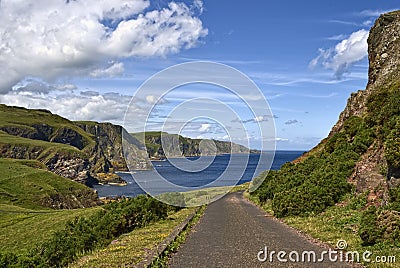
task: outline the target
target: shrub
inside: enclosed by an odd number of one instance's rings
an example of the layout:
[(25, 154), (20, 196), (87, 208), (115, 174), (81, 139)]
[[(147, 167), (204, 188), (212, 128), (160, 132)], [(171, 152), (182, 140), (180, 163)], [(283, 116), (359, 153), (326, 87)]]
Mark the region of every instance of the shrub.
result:
[(151, 197), (142, 195), (134, 198), (128, 198), (118, 202), (114, 202), (104, 206), (102, 210), (89, 217), (78, 217), (67, 223), (63, 230), (54, 233), (51, 238), (40, 245), (34, 250), (28, 254), (19, 256), (11, 253), (4, 254), (0, 254), (0, 267), (57, 267), (66, 266), (71, 262), (79, 255), (104, 246), (123, 233), (129, 232), (136, 228), (142, 227), (151, 222), (165, 218), (172, 207), (158, 201)]
[(361, 219), (359, 233), (364, 245), (373, 245), (377, 243), (382, 234), (381, 230), (378, 230), (376, 225), (377, 219), (377, 211), (376, 207), (372, 206), (371, 206), (366, 210), (364, 211), (361, 217)]

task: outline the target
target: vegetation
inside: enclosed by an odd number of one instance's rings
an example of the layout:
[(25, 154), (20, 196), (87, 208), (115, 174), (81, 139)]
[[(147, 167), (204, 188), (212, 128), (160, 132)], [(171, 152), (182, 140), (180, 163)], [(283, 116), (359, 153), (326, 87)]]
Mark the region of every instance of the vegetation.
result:
[[(400, 164), (400, 91), (400, 83), (391, 83), (389, 87), (383, 87), (369, 95), (366, 103), (367, 111), (362, 117), (352, 116), (346, 120), (342, 129), (327, 138), (314, 150), (295, 164), (287, 163), (278, 171), (271, 171), (267, 175), (263, 174), (259, 179), (265, 179), (259, 188), (251, 194), (250, 199), (264, 207), (278, 217), (285, 217), (285, 221), (308, 231), (318, 238), (323, 233), (337, 236), (333, 237), (321, 237), (333, 246), (336, 239), (351, 237), (356, 248), (371, 248), (375, 250), (387, 249), (400, 246), (400, 185), (390, 189), (386, 206), (378, 207), (374, 204), (358, 201), (365, 200), (366, 194), (355, 194), (347, 180), (354, 170), (355, 164), (366, 151), (373, 146), (383, 146), (387, 165), (381, 166), (381, 174), (387, 175), (390, 179), (391, 174), (399, 174)], [(322, 226), (328, 230), (311, 230), (317, 226)], [(332, 207), (339, 203), (345, 206)], [(348, 193), (352, 193), (354, 197), (349, 197)]]
[(353, 171), (356, 162), (372, 143), (374, 139), (374, 133), (367, 128), (362, 118), (357, 117), (353, 117), (346, 121), (343, 131), (335, 134), (325, 143), (324, 150), (307, 158), (303, 161), (297, 164), (287, 163), (278, 171), (270, 171), (261, 185), (253, 194), (262, 203), (271, 200), (274, 213), (277, 217), (283, 217), (293, 215), (306, 215), (309, 213), (319, 213), (323, 211), (328, 207), (333, 205), (341, 200), (345, 194), (351, 191), (352, 187), (347, 183), (347, 179)]
[[(398, 267), (398, 262), (400, 259), (400, 249), (387, 242), (378, 243), (374, 245), (366, 245), (363, 240), (359, 235), (363, 228), (361, 225), (366, 221), (363, 210), (367, 204), (366, 194), (362, 194), (357, 196), (353, 193), (345, 195), (343, 202), (336, 206), (329, 207), (322, 213), (316, 215), (300, 216), (290, 216), (284, 218), (284, 222), (319, 240), (324, 242), (335, 248), (338, 241), (344, 239), (347, 244), (346, 250), (359, 252), (361, 262), (368, 267), (376, 268), (383, 267)], [(369, 258), (373, 262), (363, 262), (362, 255), (364, 251), (369, 251), (373, 253)], [(386, 257), (386, 263), (378, 263), (374, 262), (377, 256), (382, 256)], [(391, 256), (394, 256), (396, 263)], [(373, 206), (370, 210), (374, 210)]]
[[(34, 160), (26, 160), (6, 159), (0, 158), (0, 204), (32, 209), (45, 209), (45, 207), (64, 206), (64, 208), (95, 206), (97, 197), (91, 189), (83, 185), (57, 175), (45, 170), (45, 166), (39, 162)], [(58, 205), (51, 200), (58, 200)]]
[[(260, 153), (256, 150), (250, 150), (243, 146), (234, 143), (216, 140), (209, 140), (211, 143), (203, 143), (201, 149), (200, 147), (201, 139), (193, 139), (174, 134), (169, 134), (165, 132), (158, 132), (133, 133), (132, 136), (145, 143), (148, 155), (153, 158), (164, 159), (166, 156), (164, 151), (168, 151), (173, 157), (188, 156), (211, 155), (227, 153)], [(179, 146), (180, 150), (176, 150), (176, 142), (179, 142)], [(162, 141), (161, 137), (163, 137), (163, 142)]]
[(77, 217), (73, 220), (68, 222), (62, 230), (57, 231), (48, 239), (31, 251), (25, 254), (17, 254), (12, 252), (8, 252), (0, 254), (0, 267), (19, 267), (32, 266), (55, 267), (64, 266), (76, 259), (80, 255), (94, 249), (103, 247), (122, 234), (147, 225), (151, 222), (166, 218), (172, 207), (164, 204), (150, 197), (144, 195), (133, 198), (125, 199), (120, 202), (114, 202), (106, 205), (100, 210), (88, 217)]
[(172, 255), (173, 254), (177, 252), (182, 243), (184, 243), (188, 234), (193, 226), (199, 221), (201, 217), (204, 213), (206, 207), (202, 206), (197, 212), (196, 214), (188, 224), (183, 230), (167, 247), (158, 257), (154, 259), (150, 266), (150, 267), (155, 268), (164, 267), (168, 267), (168, 263)]
[(101, 209), (101, 207), (97, 207), (81, 209), (65, 210), (37, 209), (27, 209), (17, 206), (0, 204), (0, 252), (11, 252), (18, 255), (31, 251), (38, 245), (51, 238), (52, 234), (63, 229), (66, 222), (74, 220), (74, 218), (82, 216), (89, 216)]
[(182, 209), (177, 212), (169, 213), (169, 216), (165, 219), (150, 224), (142, 228), (134, 229), (132, 232), (121, 235), (105, 248), (93, 251), (90, 255), (83, 256), (68, 267), (117, 267), (132, 266), (139, 263), (152, 250), (156, 249), (169, 235), (174, 229), (186, 219), (189, 215), (193, 213), (195, 209)]
[[(51, 112), (44, 110), (33, 110), (17, 107), (11, 107), (0, 103), (0, 130), (11, 132), (13, 132), (12, 135), (35, 138), (47, 141), (51, 141), (64, 130), (68, 129), (72, 130), (82, 137), (82, 143), (79, 149), (81, 149), (87, 145), (93, 143), (92, 135), (87, 133), (72, 122), (60, 116), (52, 114)], [(55, 140), (55, 142), (62, 143), (62, 141)]]

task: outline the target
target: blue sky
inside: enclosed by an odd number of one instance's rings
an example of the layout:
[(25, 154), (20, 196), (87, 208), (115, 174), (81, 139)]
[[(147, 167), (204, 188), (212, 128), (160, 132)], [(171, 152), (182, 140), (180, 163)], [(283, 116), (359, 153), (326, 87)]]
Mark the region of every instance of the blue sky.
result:
[[(109, 121), (122, 125), (124, 115), (131, 98), (139, 86), (156, 73), (175, 64), (198, 60), (218, 62), (232, 66), (252, 79), (260, 89), (270, 105), (275, 122), (277, 148), (287, 150), (293, 149), (308, 150), (326, 136), (342, 111), (351, 92), (364, 89), (367, 81), (368, 63), (366, 55), (366, 39), (375, 19), (383, 12), (398, 9), (400, 5), (397, 1), (338, 0), (334, 1), (246, 1), (204, 0), (171, 2), (166, 0), (150, 1), (141, 0), (79, 1), (32, 1), (21, 2), (7, 1), (0, 2), (0, 102), (5, 104), (47, 109), (73, 120)], [(192, 85), (170, 95), (156, 105), (159, 118), (165, 118), (168, 111), (186, 99), (208, 96), (226, 103), (232, 102), (232, 97), (220, 88), (197, 85)], [(227, 134), (210, 121), (199, 119), (181, 133), (194, 137), (205, 137), (222, 138)], [(245, 111), (238, 109), (245, 120), (252, 120)], [(153, 104), (150, 97), (146, 104)]]

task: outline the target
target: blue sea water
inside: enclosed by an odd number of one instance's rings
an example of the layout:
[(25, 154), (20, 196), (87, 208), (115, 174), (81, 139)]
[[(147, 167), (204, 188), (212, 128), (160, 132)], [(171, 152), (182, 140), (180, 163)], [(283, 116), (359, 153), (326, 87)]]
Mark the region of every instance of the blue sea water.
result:
[[(282, 165), (295, 159), (302, 155), (304, 151), (276, 151), (274, 155), (270, 153), (243, 155), (220, 155), (213, 157), (194, 157), (174, 159), (170, 161), (157, 161), (151, 162), (156, 170), (148, 171), (136, 171), (132, 173), (118, 173), (128, 184), (125, 186), (103, 185), (95, 185), (93, 188), (97, 190), (100, 197), (109, 196), (134, 196), (148, 192), (153, 195), (165, 192), (190, 190), (197, 189), (204, 187), (225, 186), (230, 186), (250, 181), (261, 172), (268, 169), (275, 170), (279, 169)], [(203, 166), (207, 164), (205, 168), (198, 171), (195, 167)]]

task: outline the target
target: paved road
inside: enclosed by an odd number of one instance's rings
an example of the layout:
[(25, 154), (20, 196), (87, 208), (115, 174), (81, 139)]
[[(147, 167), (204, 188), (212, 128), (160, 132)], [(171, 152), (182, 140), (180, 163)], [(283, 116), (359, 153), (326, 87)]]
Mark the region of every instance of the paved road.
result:
[[(288, 254), (292, 251), (297, 251), (301, 257), (302, 251), (316, 251), (317, 260), (325, 249), (312, 243), (296, 232), (274, 219), (265, 215), (263, 211), (242, 197), (242, 193), (232, 193), (209, 205), (200, 221), (192, 230), (186, 241), (172, 258), (169, 266), (175, 268), (204, 267), (350, 267), (343, 263), (334, 263), (327, 261), (323, 263), (312, 263), (308, 262), (298, 263), (290, 261), (288, 255), (284, 256), (289, 262), (279, 262), (275, 253), (272, 261), (260, 262), (257, 257), (259, 252), (267, 247), (269, 256), (272, 251), (284, 251)], [(264, 258), (266, 254), (260, 254), (259, 258)], [(291, 253), (294, 259), (296, 253)], [(324, 259), (329, 259), (327, 254)]]

